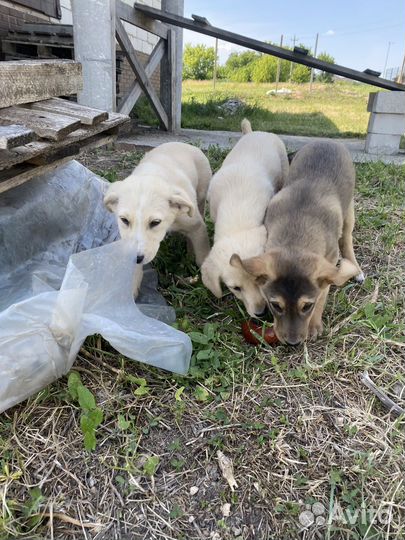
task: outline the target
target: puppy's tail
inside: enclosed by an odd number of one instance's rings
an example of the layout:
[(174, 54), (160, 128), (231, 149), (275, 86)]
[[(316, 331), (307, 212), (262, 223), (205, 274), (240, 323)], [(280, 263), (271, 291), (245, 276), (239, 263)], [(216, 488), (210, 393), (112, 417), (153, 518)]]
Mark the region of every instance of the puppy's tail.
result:
[(245, 118), (245, 119), (242, 120), (241, 125), (241, 130), (244, 135), (252, 132), (252, 129), (251, 124), (249, 120)]

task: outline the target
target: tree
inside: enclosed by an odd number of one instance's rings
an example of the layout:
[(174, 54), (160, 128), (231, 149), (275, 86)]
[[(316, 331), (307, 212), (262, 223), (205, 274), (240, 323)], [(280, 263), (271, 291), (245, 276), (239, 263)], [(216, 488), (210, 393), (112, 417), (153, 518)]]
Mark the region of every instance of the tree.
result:
[(206, 79), (212, 78), (215, 59), (215, 51), (214, 47), (208, 47), (202, 44), (193, 45), (189, 43), (184, 46), (183, 61), (183, 79), (205, 80)]
[(245, 51), (243, 52), (235, 52), (231, 53), (227, 60), (225, 64), (225, 73), (227, 78), (232, 81), (237, 82), (251, 82), (252, 67), (254, 62), (258, 57), (259, 55), (253, 51)]
[(311, 69), (307, 66), (300, 64), (295, 64), (292, 75), (292, 81), (296, 83), (305, 83), (310, 81), (310, 77)]
[[(332, 83), (334, 82), (333, 75), (332, 73), (327, 72), (323, 71), (315, 78), (320, 82), (328, 83)], [(323, 52), (318, 55), (318, 59), (328, 63), (335, 64), (335, 58), (325, 52)]]
[(257, 58), (253, 64), (252, 69), (252, 81), (256, 83), (274, 82), (276, 78), (277, 66), (278, 61), (275, 57), (265, 54), (263, 54)]

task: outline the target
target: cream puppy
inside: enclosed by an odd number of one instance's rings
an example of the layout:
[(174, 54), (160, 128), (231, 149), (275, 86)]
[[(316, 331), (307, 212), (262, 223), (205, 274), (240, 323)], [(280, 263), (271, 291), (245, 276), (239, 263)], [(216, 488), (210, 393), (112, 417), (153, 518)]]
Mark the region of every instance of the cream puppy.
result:
[[(185, 143), (172, 142), (163, 144), (146, 154), (131, 175), (124, 180), (111, 184), (104, 198), (104, 203), (108, 210), (116, 214), (121, 238), (135, 240), (137, 247), (137, 261), (139, 265), (148, 263), (153, 260), (157, 253), (161, 242), (169, 231), (182, 232), (191, 242), (195, 255), (197, 264), (201, 265), (208, 254), (210, 248), (205, 224), (203, 219), (206, 194), (212, 173), (208, 160), (201, 150)], [(142, 271), (138, 271), (134, 286), (134, 294), (137, 296), (142, 278)]]
[(271, 198), (282, 186), (288, 174), (288, 159), (285, 147), (280, 138), (273, 134), (262, 132), (253, 132), (249, 121), (244, 119), (241, 126), (243, 135), (224, 161), (222, 166), (212, 179), (208, 192), (211, 217), (215, 223), (215, 232), (213, 248), (201, 268), (202, 280), (206, 287), (218, 298), (222, 297), (221, 280), (238, 299), (242, 300), (248, 313), (253, 317), (261, 315), (265, 309), (265, 301), (254, 278), (238, 263), (239, 258), (252, 257), (253, 252), (257, 255), (263, 254), (267, 238), (266, 230), (263, 224), (267, 207)]

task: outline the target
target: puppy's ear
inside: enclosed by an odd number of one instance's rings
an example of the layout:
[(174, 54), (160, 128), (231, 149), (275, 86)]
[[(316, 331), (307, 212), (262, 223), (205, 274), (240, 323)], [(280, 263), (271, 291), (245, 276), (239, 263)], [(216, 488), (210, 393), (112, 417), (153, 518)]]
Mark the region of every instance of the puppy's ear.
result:
[(255, 280), (258, 285), (263, 285), (268, 279), (266, 265), (262, 257), (253, 257), (248, 259), (242, 260), (238, 254), (233, 254), (230, 259), (230, 265), (236, 268), (243, 270), (249, 274), (255, 277)]
[(337, 286), (341, 286), (347, 282), (351, 278), (355, 276), (359, 273), (357, 266), (347, 259), (343, 258), (340, 262), (340, 265), (337, 267), (325, 260), (323, 262), (319, 275), (317, 279), (318, 283), (321, 288), (325, 287), (331, 284), (333, 284)]
[(111, 185), (107, 191), (105, 196), (103, 200), (104, 204), (109, 211), (111, 212), (115, 212), (117, 205), (118, 205), (119, 197), (117, 190), (117, 186), (113, 185)]
[(222, 298), (222, 292), (220, 280), (220, 273), (218, 267), (212, 259), (208, 256), (205, 260), (201, 267), (201, 273), (203, 284), (218, 298)]
[(195, 209), (194, 205), (186, 193), (182, 190), (178, 190), (173, 193), (169, 200), (170, 206), (178, 209), (180, 213), (187, 213), (190, 218), (194, 215)]

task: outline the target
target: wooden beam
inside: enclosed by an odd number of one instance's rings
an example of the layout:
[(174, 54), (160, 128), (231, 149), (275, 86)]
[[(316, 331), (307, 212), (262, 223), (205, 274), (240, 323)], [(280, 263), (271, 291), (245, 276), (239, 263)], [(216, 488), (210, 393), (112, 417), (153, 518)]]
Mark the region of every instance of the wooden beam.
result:
[(28, 129), (21, 125), (15, 125), (11, 124), (13, 125), (0, 126), (0, 150), (7, 150), (29, 143), (35, 139), (35, 135), (32, 130)]
[(161, 63), (160, 80), (160, 97), (164, 108), (168, 117), (168, 131), (174, 131), (174, 122), (176, 111), (176, 99), (175, 101), (176, 87), (175, 67), (176, 59), (176, 35), (174, 30), (170, 29), (168, 32), (168, 38), (166, 42), (165, 53), (165, 57)]
[(120, 0), (117, 0), (116, 5), (116, 9), (117, 17), (131, 24), (156, 35), (163, 39), (167, 39), (167, 26), (163, 24), (158, 21), (152, 20), (142, 14), (135, 11), (133, 7), (125, 3)]
[(405, 85), (391, 81), (363, 72), (322, 61), (309, 55), (305, 55), (274, 45), (273, 45), (219, 28), (209, 25), (203, 25), (198, 23), (193, 20), (172, 13), (166, 12), (141, 4), (136, 3), (134, 7), (136, 12), (145, 14), (152, 19), (207, 35), (254, 50), (296, 63), (305, 65), (319, 70), (328, 72), (364, 83), (391, 90), (396, 90), (405, 91)]
[[(142, 93), (142, 89), (137, 80), (136, 79), (134, 83), (128, 92), (123, 99), (119, 107), (119, 112), (123, 114), (129, 114)], [(150, 56), (147, 64), (144, 69), (147, 76), (149, 80), (157, 68), (164, 54), (165, 50), (165, 40), (160, 39), (154, 48)]]
[(132, 69), (133, 70), (142, 89), (149, 101), (157, 116), (162, 127), (167, 130), (168, 128), (168, 117), (150, 81), (145, 72), (145, 70), (136, 55), (135, 51), (122, 23), (119, 18), (116, 18), (116, 37), (122, 49), (125, 54)]
[(95, 125), (107, 119), (108, 117), (108, 113), (102, 110), (86, 107), (75, 102), (57, 98), (47, 100), (33, 103), (30, 107), (31, 109), (65, 115), (80, 120), (81, 123), (85, 125)]
[(83, 83), (81, 65), (77, 62), (70, 60), (23, 60), (19, 61), (0, 62), (0, 108), (42, 100), (57, 96), (69, 95), (74, 94), (81, 90)]
[(60, 140), (80, 126), (80, 121), (67, 116), (41, 111), (37, 111), (20, 107), (8, 107), (10, 108), (0, 109), (0, 124), (8, 124), (17, 122), (34, 131), (38, 136), (56, 141)]

